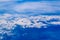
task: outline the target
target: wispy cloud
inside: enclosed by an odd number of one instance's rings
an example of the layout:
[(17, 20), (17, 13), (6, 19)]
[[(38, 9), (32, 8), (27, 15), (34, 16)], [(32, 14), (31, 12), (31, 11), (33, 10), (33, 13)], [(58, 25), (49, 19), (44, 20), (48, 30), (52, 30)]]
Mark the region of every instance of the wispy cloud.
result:
[[(17, 3), (13, 1), (9, 2), (3, 2), (5, 3), (1, 2), (0, 5), (1, 3), (0, 8), (1, 11), (3, 9), (8, 11), (9, 12), (15, 13), (14, 12), (22, 14), (24, 13), (27, 14), (48, 14), (46, 13), (51, 14), (59, 14), (60, 13), (60, 1), (45, 1), (33, 2), (27, 2)], [(58, 11), (59, 13), (57, 13)]]
[[(40, 2), (27, 2), (20, 4), (18, 4), (14, 6), (14, 10), (18, 12), (33, 12), (32, 14), (34, 13), (38, 13), (36, 14), (41, 13), (55, 13), (59, 11), (60, 11), (60, 2), (56, 1), (51, 2), (47, 1), (46, 2), (44, 1)], [(28, 14), (29, 13), (27, 13), (27, 14)]]
[(3, 2), (10, 1), (12, 0), (0, 0), (0, 2)]

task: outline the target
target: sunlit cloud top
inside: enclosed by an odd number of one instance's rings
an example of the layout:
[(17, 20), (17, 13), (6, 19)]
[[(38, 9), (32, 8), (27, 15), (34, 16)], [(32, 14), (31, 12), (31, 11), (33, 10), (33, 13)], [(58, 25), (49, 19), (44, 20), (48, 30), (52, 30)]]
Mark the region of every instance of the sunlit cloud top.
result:
[[(23, 29), (24, 28), (32, 28), (36, 27), (37, 28), (41, 28), (43, 26), (44, 27), (48, 27), (46, 26), (53, 24), (51, 25), (56, 25), (54, 24), (59, 25), (60, 25), (60, 16), (49, 16), (45, 15), (33, 16), (21, 15), (24, 17), (20, 17), (22, 16), (18, 14), (2, 14), (4, 15), (0, 15), (0, 26), (3, 28), (5, 28), (9, 30), (12, 29), (14, 29), (16, 24), (21, 25)], [(13, 15), (14, 15), (14, 16), (13, 17)]]

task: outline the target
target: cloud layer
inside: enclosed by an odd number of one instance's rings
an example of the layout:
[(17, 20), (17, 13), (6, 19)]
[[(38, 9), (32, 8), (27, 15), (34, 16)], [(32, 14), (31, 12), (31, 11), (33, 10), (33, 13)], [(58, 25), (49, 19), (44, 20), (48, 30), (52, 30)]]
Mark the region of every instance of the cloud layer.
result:
[[(52, 16), (42, 15), (34, 16), (30, 16), (24, 15), (22, 16), (18, 14), (2, 14), (4, 15), (0, 15), (0, 26), (2, 26), (3, 28), (7, 28), (8, 30), (13, 29), (15, 29), (13, 27), (15, 24), (22, 25), (22, 28), (29, 27), (27, 28), (31, 27), (34, 27), (39, 28), (43, 26), (46, 26), (50, 24), (55, 24), (52, 22), (60, 22), (60, 16)], [(58, 25), (60, 25), (60, 24), (56, 23)], [(14, 16), (13, 17), (13, 15), (14, 15)], [(4, 27), (4, 26), (5, 26), (6, 27)]]
[[(13, 30), (18, 26), (16, 25), (21, 25), (18, 27), (25, 28), (43, 28), (41, 27), (45, 28), (49, 28), (46, 26), (53, 25), (60, 25), (60, 16), (52, 16), (44, 15), (32, 16), (25, 15), (15, 14), (11, 14), (8, 13), (0, 15), (0, 34), (2, 35), (7, 34), (8, 36), (11, 35), (15, 35), (12, 33), (12, 29)], [(1, 38), (1, 37), (0, 35), (0, 39), (2, 39), (3, 39), (3, 37)]]
[[(21, 12), (25, 13), (26, 12), (31, 12), (32, 14), (35, 13), (33, 14), (37, 13), (35, 14), (41, 14), (46, 13), (44, 14), (49, 13), (57, 13), (58, 15), (57, 11), (58, 13), (60, 10), (60, 2), (56, 1), (58, 2), (55, 1), (51, 2), (48, 1), (44, 2), (46, 1), (43, 1), (39, 2), (27, 2), (20, 4), (14, 5), (13, 10), (17, 12)], [(27, 14), (28, 14), (29, 13), (27, 13)]]
[(46, 15), (53, 14), (51, 15), (56, 14), (60, 14), (60, 1), (45, 1), (33, 2), (24, 2), (18, 3), (17, 1), (17, 3), (13, 1), (11, 2), (1, 2), (0, 5), (0, 10), (6, 10), (7, 12), (14, 13), (26, 14), (30, 15), (31, 14), (35, 15), (36, 14), (40, 14), (38, 15), (43, 14), (48, 14)]
[[(24, 2), (24, 3), (18, 4), (18, 3), (8, 2), (7, 4), (6, 2), (3, 3), (0, 3), (0, 11), (2, 10), (3, 11), (3, 10), (6, 10), (6, 12), (3, 14), (0, 12), (0, 34), (4, 35), (3, 34), (7, 34), (7, 35), (14, 35), (11, 33), (11, 30), (14, 30), (15, 29), (16, 25), (21, 25), (22, 28), (42, 28), (43, 27), (43, 28), (49, 28), (47, 26), (49, 26), (49, 25), (60, 25), (60, 16), (57, 15), (54, 15), (54, 16), (52, 15), (52, 16), (48, 16), (48, 15), (40, 15), (40, 14), (47, 14), (48, 13), (48, 14), (51, 14), (54, 13), (54, 14), (56, 13), (59, 14), (57, 12), (60, 11), (60, 2), (59, 2), (58, 1), (56, 2), (56, 1), (55, 2), (49, 2), (47, 1), (47, 2), (44, 2), (44, 1), (43, 2)], [(35, 14), (39, 14), (39, 15), (36, 16), (29, 16), (31, 14), (35, 15)], [(0, 36), (0, 39), (3, 39), (3, 37)], [(2, 0), (3, 2), (4, 0)], [(23, 13), (25, 13), (25, 15)], [(29, 14), (29, 15), (26, 14)], [(6, 12), (8, 12), (6, 13)], [(18, 13), (20, 13), (18, 14)], [(5, 1), (6, 1), (6, 0)], [(7, 5), (7, 6), (6, 5)], [(23, 14), (23, 15), (22, 15)]]

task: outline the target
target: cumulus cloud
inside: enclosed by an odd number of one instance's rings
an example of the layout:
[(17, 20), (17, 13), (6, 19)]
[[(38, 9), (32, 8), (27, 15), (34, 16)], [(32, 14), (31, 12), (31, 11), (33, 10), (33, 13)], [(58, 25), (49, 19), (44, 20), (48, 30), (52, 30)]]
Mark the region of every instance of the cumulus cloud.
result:
[[(34, 28), (32, 27), (41, 28), (43, 26), (47, 26), (49, 24), (55, 24), (51, 22), (58, 22), (56, 21), (60, 22), (60, 16), (49, 16), (45, 15), (33, 16), (21, 17), (21, 15), (17, 14), (3, 14), (4, 17), (0, 16), (0, 26), (2, 26), (4, 28), (8, 29), (8, 30), (16, 28), (13, 26), (16, 24), (23, 26), (22, 27), (22, 28), (29, 27), (27, 28), (31, 27)], [(9, 15), (9, 16), (8, 17), (8, 15)], [(13, 15), (14, 15), (14, 16), (13, 17)], [(58, 25), (58, 24), (57, 23), (57, 25)]]
[[(5, 34), (9, 35), (7, 36), (14, 35), (11, 31), (15, 29), (16, 26), (17, 28), (17, 25), (21, 25), (18, 27), (27, 28), (43, 28), (41, 27), (45, 28), (49, 28), (46, 26), (52, 25), (50, 24), (55, 25), (60, 25), (60, 16), (52, 16), (44, 15), (32, 16), (25, 15), (15, 14), (11, 14), (7, 13), (5, 14), (1, 14), (0, 17), (0, 34), (3, 34), (1, 35)], [(4, 37), (0, 38), (0, 39), (4, 39), (2, 38)], [(0, 37), (1, 37), (1, 36), (0, 35)]]
[[(47, 1), (48, 2), (41, 1), (43, 2), (27, 2), (20, 4), (15, 5), (13, 9), (15, 11), (20, 12), (32, 12), (32, 15), (34, 13), (38, 13), (36, 14), (40, 13), (42, 14), (43, 13), (57, 13), (55, 12), (60, 11), (60, 2), (56, 1), (51, 2)], [(29, 13), (27, 13), (27, 14), (28, 14)]]

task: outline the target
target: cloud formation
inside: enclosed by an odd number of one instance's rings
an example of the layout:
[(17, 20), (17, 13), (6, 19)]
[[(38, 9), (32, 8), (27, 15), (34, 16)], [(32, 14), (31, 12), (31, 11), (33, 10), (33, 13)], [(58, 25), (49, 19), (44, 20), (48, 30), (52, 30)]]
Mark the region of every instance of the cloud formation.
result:
[[(38, 15), (43, 14), (48, 14), (46, 15), (50, 14), (59, 14), (60, 12), (60, 1), (45, 1), (33, 2), (27, 2), (17, 3), (14, 1), (10, 2), (3, 2), (5, 3), (1, 2), (0, 5), (0, 10), (6, 10), (7, 12), (14, 13), (27, 14), (34, 14), (32, 15), (36, 14), (40, 14)], [(58, 12), (59, 13), (57, 13), (57, 12)]]
[[(32, 14), (35, 13), (39, 14), (40, 12), (40, 14), (45, 13), (56, 13), (60, 11), (60, 2), (56, 1), (50, 2), (48, 1), (44, 2), (46, 1), (43, 1), (39, 2), (23, 2), (25, 3), (15, 5), (13, 8), (14, 11), (19, 12), (32, 12)], [(28, 14), (29, 13), (27, 13), (27, 14)]]
[[(45, 28), (49, 28), (46, 26), (53, 25), (60, 25), (60, 16), (52, 16), (44, 15), (32, 16), (25, 15), (15, 14), (11, 14), (8, 13), (0, 15), (0, 34), (4, 35), (5, 34), (9, 35), (7, 36), (11, 35), (15, 35), (12, 33), (12, 29), (13, 30), (18, 26), (16, 25), (21, 25), (18, 27), (25, 28), (43, 28), (41, 27)], [(0, 38), (3, 39), (3, 38), (4, 37)]]
[[(4, 13), (4, 14), (0, 14), (0, 34), (2, 34), (2, 35), (6, 33), (7, 35), (14, 35), (11, 33), (11, 30), (14, 30), (15, 27), (16, 27), (16, 25), (21, 25), (22, 28), (40, 28), (43, 27), (43, 28), (49, 28), (47, 27), (48, 25), (60, 25), (60, 16), (56, 15), (56, 16), (48, 16), (48, 15), (29, 16), (29, 15), (24, 15), (23, 13), (27, 12), (26, 14), (29, 14), (29, 12), (31, 12), (31, 14), (35, 15), (36, 14), (56, 13), (57, 11), (60, 11), (60, 2), (48, 2), (48, 1), (47, 2), (25, 2), (21, 4), (13, 4), (11, 3), (11, 4), (9, 3), (8, 4), (7, 3), (5, 5), (8, 5), (8, 6), (4, 6), (4, 3), (3, 4), (0, 3), (2, 6), (0, 6), (0, 11), (1, 9), (6, 9), (8, 10), (7, 13)], [(0, 39), (3, 39), (3, 37), (0, 37)], [(11, 14), (11, 13), (15, 13), (16, 12), (16, 14)], [(5, 7), (8, 7), (9, 9), (5, 8)], [(19, 12), (20, 14), (17, 14)], [(9, 4), (11, 5), (9, 6)], [(21, 15), (22, 13), (23, 15)], [(12, 6), (12, 5), (14, 5)], [(9, 12), (9, 11), (11, 11)], [(23, 12), (21, 13), (21, 12)], [(3, 0), (2, 0), (3, 1)], [(4, 6), (4, 7), (3, 7)]]
[[(47, 15), (38, 15), (38, 16), (27, 16), (27, 15), (23, 15), (23, 17), (20, 15), (19, 14), (3, 14), (3, 16), (0, 15), (0, 26), (2, 26), (3, 28), (6, 28), (6, 29), (10, 30), (10, 29), (14, 29), (14, 27), (13, 27), (15, 24), (22, 25), (22, 28), (28, 27), (29, 28), (29, 27), (32, 27), (33, 28), (33, 27), (39, 28), (43, 26), (46, 26), (50, 24), (55, 24), (51, 22), (57, 22), (57, 21), (60, 22), (60, 16), (47, 16)], [(14, 16), (13, 16), (14, 15)], [(58, 25), (58, 24), (57, 24)], [(5, 26), (5, 27), (4, 27)]]

